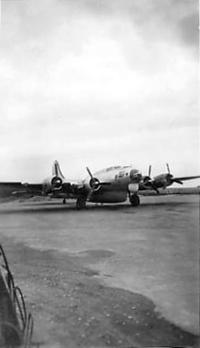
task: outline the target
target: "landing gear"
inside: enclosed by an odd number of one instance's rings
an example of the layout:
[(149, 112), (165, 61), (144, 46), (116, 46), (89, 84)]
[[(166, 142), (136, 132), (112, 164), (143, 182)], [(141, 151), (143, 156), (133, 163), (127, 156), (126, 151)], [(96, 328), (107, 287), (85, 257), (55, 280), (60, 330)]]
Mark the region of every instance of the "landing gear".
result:
[(86, 207), (86, 198), (83, 196), (79, 196), (77, 199), (76, 203), (76, 207), (78, 210), (83, 209)]
[(139, 206), (140, 203), (140, 199), (138, 195), (136, 194), (129, 194), (129, 199), (132, 206)]
[(63, 202), (63, 204), (66, 204), (66, 199), (64, 197)]

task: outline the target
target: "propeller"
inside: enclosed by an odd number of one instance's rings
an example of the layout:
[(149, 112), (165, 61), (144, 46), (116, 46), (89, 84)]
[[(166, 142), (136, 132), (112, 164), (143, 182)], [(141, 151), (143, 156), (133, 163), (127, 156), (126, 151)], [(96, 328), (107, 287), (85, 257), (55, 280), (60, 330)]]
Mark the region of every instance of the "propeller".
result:
[(142, 177), (141, 173), (136, 169), (132, 169), (130, 172), (130, 181), (133, 183), (139, 183), (141, 181)]
[(152, 165), (149, 165), (148, 171), (148, 175), (147, 176), (143, 178), (144, 184), (151, 189), (155, 190), (157, 193), (158, 194), (160, 193), (157, 187), (155, 186), (153, 181), (151, 177), (151, 173)]
[(162, 188), (164, 189), (169, 186), (173, 184), (173, 183), (177, 183), (181, 185), (183, 184), (183, 181), (188, 180), (199, 178), (200, 176), (192, 176), (174, 177), (172, 174), (168, 163), (166, 163), (167, 172), (158, 175), (153, 179), (152, 180), (150, 176), (151, 172), (151, 166), (149, 166), (148, 176), (144, 177), (143, 179), (144, 187), (145, 185), (147, 189), (149, 187), (153, 188), (158, 194), (158, 188)]
[(173, 180), (173, 176), (170, 171), (170, 168), (168, 163), (166, 163), (167, 171), (166, 178), (168, 182), (172, 182)]
[(166, 167), (167, 167), (168, 174), (171, 174), (170, 171), (169, 165), (170, 164), (166, 163)]
[(171, 178), (171, 183), (175, 183), (174, 182), (179, 184), (183, 184), (183, 181), (188, 180), (190, 180), (200, 178), (200, 175), (191, 176), (175, 177), (170, 173), (170, 171), (168, 163), (166, 163), (167, 168), (168, 172), (168, 175), (171, 175), (170, 180)]
[(151, 170), (152, 166), (150, 165), (149, 164), (148, 177), (151, 178)]
[(53, 177), (51, 181), (51, 186), (52, 184), (53, 189), (60, 189), (62, 186), (62, 179), (60, 177), (56, 176), (54, 177)]
[(86, 169), (91, 179), (90, 178), (89, 184), (93, 191), (95, 191), (99, 190), (101, 186), (110, 185), (110, 183), (108, 182), (100, 182), (100, 180), (98, 178), (94, 177), (89, 168), (87, 166)]
[(171, 174), (169, 165), (170, 164), (166, 163), (167, 171), (168, 171), (167, 178), (168, 181), (171, 181), (171, 183), (177, 183), (182, 185), (183, 183), (180, 179), (176, 178), (173, 178), (175, 177)]
[(151, 165), (149, 165), (148, 174), (148, 176), (147, 174), (144, 178), (143, 176), (143, 181), (145, 184), (149, 184), (151, 180)]

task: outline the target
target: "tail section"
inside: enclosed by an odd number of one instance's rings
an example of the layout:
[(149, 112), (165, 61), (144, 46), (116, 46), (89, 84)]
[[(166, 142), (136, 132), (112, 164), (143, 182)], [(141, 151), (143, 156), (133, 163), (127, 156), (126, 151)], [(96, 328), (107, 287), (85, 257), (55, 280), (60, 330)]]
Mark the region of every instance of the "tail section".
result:
[(52, 175), (55, 176), (59, 177), (60, 178), (64, 179), (64, 176), (60, 168), (60, 166), (57, 160), (55, 160), (53, 164), (52, 171)]

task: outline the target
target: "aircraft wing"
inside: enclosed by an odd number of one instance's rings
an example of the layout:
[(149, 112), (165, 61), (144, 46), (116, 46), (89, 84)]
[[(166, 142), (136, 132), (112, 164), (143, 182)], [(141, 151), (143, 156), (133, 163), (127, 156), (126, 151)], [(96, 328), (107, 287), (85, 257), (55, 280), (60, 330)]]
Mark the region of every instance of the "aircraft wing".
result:
[(0, 196), (1, 198), (6, 197), (12, 196), (13, 192), (22, 190), (23, 188), (23, 186), (21, 182), (0, 182)]
[(23, 189), (25, 193), (34, 196), (47, 196), (47, 195), (53, 198), (67, 198), (76, 199), (79, 195), (85, 191), (85, 186), (83, 185), (68, 182), (64, 182), (59, 188), (54, 188), (48, 187), (50, 188), (45, 189), (44, 184), (26, 183), (22, 184)]
[(20, 182), (0, 182), (0, 188), (7, 187), (12, 188), (19, 187), (23, 184)]
[(42, 189), (43, 185), (41, 184), (26, 184), (19, 182), (0, 182), (0, 197), (15, 196), (26, 196), (27, 194), (30, 195), (42, 195)]
[(158, 191), (155, 185), (153, 180), (149, 180), (149, 181), (145, 183), (146, 182), (140, 182), (139, 185), (139, 191), (144, 191), (148, 190), (149, 191), (153, 191), (158, 193)]
[(42, 195), (43, 193), (43, 184), (35, 184), (23, 183), (22, 186), (24, 190), (24, 192), (32, 195)]
[(177, 180), (178, 181), (182, 181), (195, 179), (200, 178), (200, 175), (196, 176), (192, 176), (182, 177), (174, 177), (173, 180), (176, 181)]
[(140, 183), (139, 184), (139, 190), (149, 190), (150, 189), (150, 185), (146, 184), (142, 182)]

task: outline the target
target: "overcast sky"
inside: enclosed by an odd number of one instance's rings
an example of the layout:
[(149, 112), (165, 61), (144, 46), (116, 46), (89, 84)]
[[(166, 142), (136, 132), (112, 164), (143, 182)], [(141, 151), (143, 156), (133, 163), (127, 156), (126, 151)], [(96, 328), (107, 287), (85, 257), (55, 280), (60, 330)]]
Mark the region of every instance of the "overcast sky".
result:
[(73, 178), (85, 177), (85, 165), (94, 170), (117, 164), (132, 164), (147, 174), (149, 164), (153, 164), (152, 175), (165, 172), (165, 163), (169, 162), (173, 175), (189, 175), (199, 173), (198, 120), (197, 86), (198, 82), (197, 64), (198, 60), (198, 1), (194, 0), (11, 0), (1, 0), (0, 71), (0, 159), (1, 163), (0, 180), (39, 181), (50, 173), (53, 160), (57, 158), (66, 177)]

